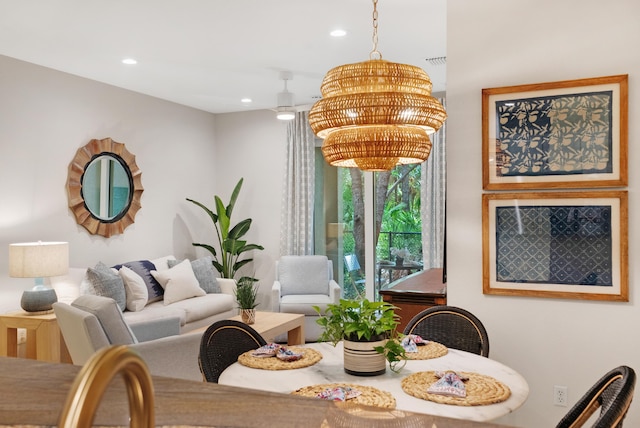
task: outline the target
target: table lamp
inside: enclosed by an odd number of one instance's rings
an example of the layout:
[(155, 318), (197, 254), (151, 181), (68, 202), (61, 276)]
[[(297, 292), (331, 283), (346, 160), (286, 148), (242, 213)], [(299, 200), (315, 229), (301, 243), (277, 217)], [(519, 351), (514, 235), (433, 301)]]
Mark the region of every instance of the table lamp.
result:
[(9, 245), (9, 276), (17, 278), (35, 278), (35, 285), (33, 289), (24, 291), (21, 300), (21, 307), (28, 312), (44, 312), (52, 310), (52, 304), (58, 300), (54, 289), (44, 285), (44, 277), (59, 276), (67, 273), (69, 264), (69, 250), (67, 242), (31, 242), (29, 243), (17, 243)]

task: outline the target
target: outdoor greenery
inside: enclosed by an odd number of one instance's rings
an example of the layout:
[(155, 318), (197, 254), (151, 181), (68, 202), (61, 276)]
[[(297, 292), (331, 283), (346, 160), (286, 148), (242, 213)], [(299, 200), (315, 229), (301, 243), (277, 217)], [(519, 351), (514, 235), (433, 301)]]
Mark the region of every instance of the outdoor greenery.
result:
[(192, 243), (193, 246), (201, 247), (206, 249), (213, 255), (213, 265), (220, 274), (222, 278), (234, 278), (238, 270), (243, 266), (253, 261), (253, 258), (239, 258), (245, 253), (254, 250), (264, 250), (263, 246), (255, 244), (247, 244), (247, 241), (240, 239), (249, 231), (252, 221), (250, 218), (242, 220), (232, 227), (231, 222), (231, 218), (234, 207), (243, 182), (243, 177), (236, 184), (229, 202), (226, 207), (219, 196), (214, 196), (215, 206), (215, 212), (203, 204), (192, 199), (187, 198), (186, 200), (202, 208), (210, 217), (214, 225), (218, 246), (218, 250), (210, 244)]
[[(418, 165), (405, 165), (397, 167), (389, 172), (381, 172), (374, 174), (377, 201), (384, 198), (384, 209), (376, 208), (376, 223), (377, 227), (376, 246), (376, 260), (393, 260), (391, 253), (391, 248), (407, 248), (411, 255), (410, 260), (422, 261), (422, 225), (420, 209), (421, 205), (420, 191), (421, 169)], [(343, 237), (343, 250), (345, 254), (355, 253), (364, 272), (364, 228), (360, 223), (364, 217), (362, 204), (358, 203), (358, 198), (363, 198), (361, 187), (361, 171), (349, 169), (348, 173), (341, 174), (341, 185), (343, 216), (341, 220), (345, 225), (345, 231)], [(354, 285), (344, 289), (345, 297), (354, 298), (365, 293)], [(345, 278), (349, 281), (349, 274), (345, 271)]]

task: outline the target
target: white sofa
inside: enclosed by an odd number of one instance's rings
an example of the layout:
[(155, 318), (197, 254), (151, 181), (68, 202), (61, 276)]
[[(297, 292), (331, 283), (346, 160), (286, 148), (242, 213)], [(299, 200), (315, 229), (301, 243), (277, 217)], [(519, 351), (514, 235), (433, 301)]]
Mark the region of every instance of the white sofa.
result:
[[(208, 293), (195, 297), (187, 298), (168, 304), (163, 300), (156, 301), (145, 305), (138, 311), (124, 310), (123, 317), (128, 325), (134, 330), (139, 339), (144, 340), (144, 326), (152, 326), (154, 322), (171, 318), (180, 318), (180, 334), (211, 325), (215, 321), (231, 318), (237, 314), (237, 310), (233, 288), (227, 288), (221, 283), (221, 292)], [(58, 301), (69, 304), (82, 294), (87, 294), (87, 268), (70, 268), (66, 276), (54, 277), (50, 279), (51, 286), (56, 290)], [(169, 270), (169, 260), (175, 261), (175, 257), (167, 256), (158, 259), (150, 260), (159, 272)], [(142, 329), (135, 327), (142, 326)]]

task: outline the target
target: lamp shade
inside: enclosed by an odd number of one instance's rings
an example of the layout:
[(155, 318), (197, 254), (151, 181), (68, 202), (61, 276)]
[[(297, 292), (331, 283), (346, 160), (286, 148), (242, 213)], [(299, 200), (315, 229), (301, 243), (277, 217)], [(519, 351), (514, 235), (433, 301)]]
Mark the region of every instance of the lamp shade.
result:
[(64, 275), (68, 272), (69, 260), (69, 246), (67, 242), (31, 242), (29, 243), (17, 243), (9, 245), (9, 276), (20, 278), (39, 278)]
[(432, 84), (427, 74), (420, 67), (389, 62), (381, 59), (372, 60), (336, 67), (328, 72), (323, 81), (321, 89), (323, 99), (315, 103), (309, 113), (309, 125), (317, 136), (324, 139), (322, 150), (326, 161), (334, 166), (359, 168), (366, 171), (385, 171), (401, 164), (421, 163), (428, 158), (431, 148), (429, 135), (437, 131), (443, 124), (447, 114), (441, 103), (431, 95)]

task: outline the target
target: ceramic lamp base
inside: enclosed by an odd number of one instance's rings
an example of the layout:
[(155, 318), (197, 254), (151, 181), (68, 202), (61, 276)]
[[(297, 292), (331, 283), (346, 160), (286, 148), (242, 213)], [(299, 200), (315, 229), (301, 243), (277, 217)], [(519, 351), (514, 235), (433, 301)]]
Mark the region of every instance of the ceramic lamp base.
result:
[(38, 290), (30, 290), (24, 291), (21, 300), (21, 308), (28, 312), (36, 312), (51, 311), (53, 303), (57, 302), (57, 296), (55, 290), (50, 288)]

